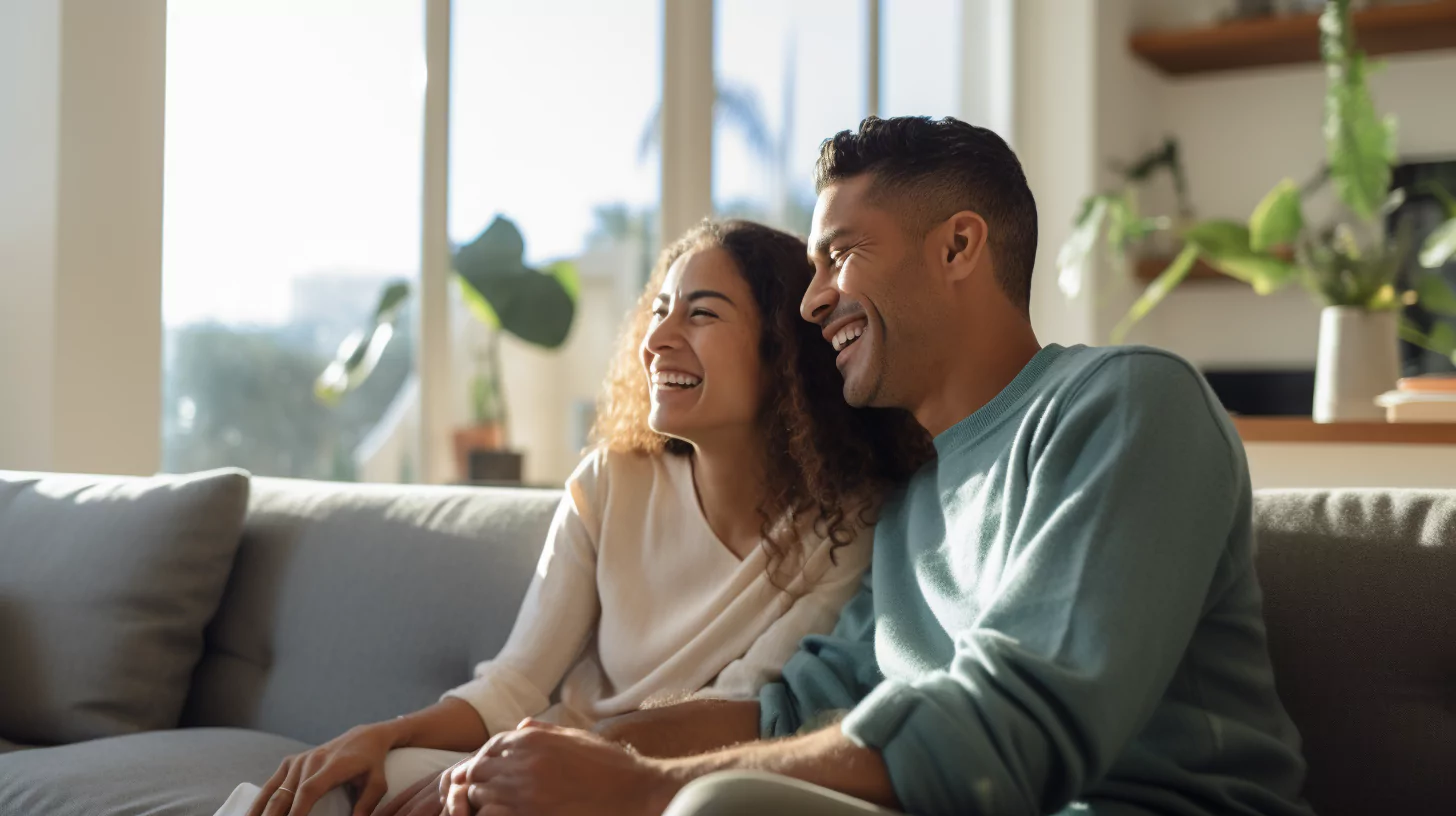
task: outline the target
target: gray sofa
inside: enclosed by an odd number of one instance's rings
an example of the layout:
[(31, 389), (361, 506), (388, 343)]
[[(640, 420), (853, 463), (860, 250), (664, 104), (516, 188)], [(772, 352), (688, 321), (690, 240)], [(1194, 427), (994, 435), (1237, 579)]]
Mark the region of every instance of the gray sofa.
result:
[[(58, 485), (32, 475), (0, 473), (0, 816), (208, 816), (240, 780), (262, 781), (284, 756), (360, 723), (396, 715), (431, 702), (502, 645), (532, 571), (558, 496), (548, 491), (343, 485), (256, 479), (228, 472), (178, 480), (62, 480)], [(1321, 814), (1456, 813), (1456, 492), (1295, 491), (1260, 494), (1257, 512), (1270, 639), (1282, 695), (1303, 733), (1310, 765), (1308, 796)], [(170, 633), (170, 651), (148, 646), (106, 654), (107, 665), (86, 663), (106, 647), (90, 641), (63, 670), (39, 671), (53, 661), (48, 643), (70, 640), (63, 629), (17, 638), (26, 605), (47, 607), (46, 618), (90, 631), (139, 620), (147, 625), (108, 636), (141, 641), (167, 624), (197, 629)], [(125, 616), (92, 603), (107, 580), (132, 587), (155, 573), (170, 576), (155, 596), (116, 596)], [(138, 505), (156, 500), (168, 518), (185, 522), (171, 549), (155, 544), (168, 536), (152, 519), (137, 532)], [(95, 575), (35, 553), (68, 552), (97, 551)], [(140, 553), (160, 549), (154, 565), (114, 566), (106, 553)], [(191, 659), (180, 690), (165, 669), (167, 656)], [(76, 582), (84, 591), (37, 590), (36, 581)], [(142, 680), (108, 691), (112, 679), (131, 672)], [(155, 612), (184, 596), (196, 603)], [(140, 688), (145, 704), (125, 703)], [(92, 518), (74, 530), (67, 519)]]

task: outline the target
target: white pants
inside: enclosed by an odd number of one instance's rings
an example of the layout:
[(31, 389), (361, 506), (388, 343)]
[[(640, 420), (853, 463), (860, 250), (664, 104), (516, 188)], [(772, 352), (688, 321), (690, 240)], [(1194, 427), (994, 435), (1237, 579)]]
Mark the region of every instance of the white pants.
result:
[[(391, 751), (386, 758), (385, 770), (388, 789), (379, 806), (386, 804), (396, 795), (428, 776), (434, 775), (470, 756), (466, 753), (422, 748), (404, 748)], [(259, 786), (244, 782), (236, 788), (214, 816), (245, 816), (262, 790)], [(346, 789), (340, 788), (329, 792), (314, 805), (310, 816), (351, 816), (353, 802)]]
[(893, 816), (893, 812), (843, 794), (793, 779), (761, 772), (741, 771), (725, 771), (702, 777), (685, 786), (672, 801), (663, 816), (739, 816), (746, 813), (758, 816)]

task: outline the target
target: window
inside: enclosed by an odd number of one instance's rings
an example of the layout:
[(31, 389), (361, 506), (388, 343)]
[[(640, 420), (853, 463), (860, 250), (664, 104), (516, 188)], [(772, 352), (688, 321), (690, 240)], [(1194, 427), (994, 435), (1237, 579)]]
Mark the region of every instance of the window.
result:
[(881, 0), (881, 50), (879, 115), (890, 117), (904, 115), (961, 116), (960, 96), (962, 17), (965, 0)]
[(569, 263), (579, 288), (571, 331), (560, 350), (546, 351), (507, 332), (494, 335), (460, 309), (453, 378), (460, 426), (502, 419), (470, 397), (484, 392), (504, 406), (504, 442), (521, 457), (524, 479), (531, 483), (560, 484), (576, 465), (625, 312), (634, 304), (654, 256), (660, 183), (656, 121), (661, 93), (662, 0), (554, 0), (529, 4), (508, 0), (455, 0), (452, 30), (452, 60), (449, 236), (455, 246), (470, 242), (498, 215), (512, 221), (524, 239), (526, 266), (540, 270), (562, 261)]
[[(422, 4), (392, 0), (169, 0), (168, 9), (163, 264), (164, 333), (163, 468), (172, 472), (238, 465), (258, 475), (359, 479), (359, 450), (411, 377), (413, 350), (407, 317), (371, 380), (332, 408), (315, 401), (312, 385), (347, 334), (365, 323), (386, 280), (417, 279), (420, 254), (421, 113), (424, 96)], [(413, 459), (404, 455), (397, 469), (373, 478), (411, 480)]]
[(859, 0), (718, 0), (715, 9), (715, 77), (717, 92), (714, 127), (713, 202), (716, 213), (759, 220), (802, 235), (807, 233), (815, 197), (811, 174), (821, 140), (842, 129), (853, 129), (868, 112), (868, 4)]
[[(503, 445), (526, 483), (559, 484), (576, 464), (616, 339), (661, 244), (662, 189), (685, 202), (674, 224), (714, 213), (755, 219), (806, 234), (815, 198), (811, 175), (821, 140), (857, 124), (868, 112), (966, 115), (1009, 98), (1004, 41), (1009, 40), (1010, 0), (722, 0), (670, 7), (657, 0), (172, 0), (168, 4), (164, 233), (164, 468), (175, 472), (234, 464), (261, 475), (370, 480), (422, 480), (420, 439), (430, 440), (428, 478), (462, 477), (467, 451)], [(441, 257), (471, 242), (499, 217), (508, 220), (524, 242), (520, 264), (553, 275), (574, 297), (574, 320), (560, 347), (545, 349), (476, 317), (490, 313), (464, 287), (450, 286), (449, 360), (425, 359), (421, 389), (414, 367), (419, 290), (428, 287), (437, 310), (443, 269), (420, 275), (421, 257)], [(315, 399), (312, 388), (345, 337), (365, 326), (386, 284), (404, 280), (413, 293), (378, 366), (364, 384), (330, 407)], [(712, 127), (713, 156), (676, 150), (671, 178), (662, 177), (663, 120), (685, 139), (698, 140)], [(449, 104), (425, 106), (427, 22), (433, 66), (449, 62)], [(663, 111), (663, 77), (691, 84), (685, 96), (715, 99), (711, 123), (705, 106)], [(447, 194), (438, 188), (441, 135), (448, 131)], [(662, 64), (667, 41), (695, 45), (673, 50), (676, 67)], [(441, 467), (448, 437), (455, 442), (453, 466)], [(445, 215), (420, 205), (447, 199)]]

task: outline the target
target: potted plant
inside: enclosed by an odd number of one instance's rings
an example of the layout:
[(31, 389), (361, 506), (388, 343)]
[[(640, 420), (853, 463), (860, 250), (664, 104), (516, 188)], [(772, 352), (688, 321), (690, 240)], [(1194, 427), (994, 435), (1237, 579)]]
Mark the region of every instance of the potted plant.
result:
[[(507, 218), (497, 217), (471, 242), (457, 249), (453, 257), (454, 280), (468, 309), (488, 331), (485, 341), (476, 353), (470, 388), (471, 425), (455, 430), (454, 437), (458, 474), (469, 480), (520, 481), (521, 453), (508, 449), (508, 418), (501, 379), (500, 338), (505, 331), (524, 341), (551, 350), (564, 344), (574, 319), (579, 282), (574, 264), (561, 260), (538, 270), (524, 264), (524, 242), (518, 227)], [(408, 283), (400, 281), (385, 286), (368, 328), (352, 333), (340, 346), (336, 357), (315, 382), (315, 395), (323, 403), (332, 404), (367, 380), (394, 333), (394, 325), (411, 292)]]
[[(1299, 281), (1324, 305), (1316, 373), (1315, 421), (1325, 422), (1382, 417), (1373, 398), (1393, 385), (1398, 375), (1397, 336), (1456, 359), (1456, 334), (1447, 330), (1425, 333), (1397, 316), (1402, 306), (1420, 302), (1430, 312), (1456, 317), (1456, 299), (1438, 275), (1426, 275), (1405, 291), (1397, 276), (1412, 246), (1409, 231), (1387, 236), (1383, 220), (1404, 201), (1408, 191), (1390, 186), (1395, 152), (1394, 121), (1377, 116), (1367, 85), (1365, 55), (1355, 47), (1349, 0), (1330, 0), (1320, 19), (1321, 56), (1326, 70), (1325, 117), (1326, 167), (1304, 186), (1283, 179), (1259, 204), (1246, 222), (1187, 219), (1176, 144), (1171, 142), (1133, 166), (1142, 173), (1125, 173), (1123, 188), (1088, 198), (1058, 259), (1063, 291), (1074, 291), (1091, 248), (1104, 229), (1115, 258), (1120, 260), (1127, 247), (1158, 233), (1172, 233), (1181, 244), (1169, 265), (1146, 289), (1113, 331), (1113, 342), (1121, 342), (1128, 330), (1182, 283), (1200, 260), (1265, 295)], [(1144, 217), (1137, 208), (1136, 187), (1161, 168), (1173, 174), (1179, 190), (1182, 218)], [(1439, 197), (1449, 218), (1428, 237), (1419, 257), (1423, 267), (1434, 270), (1456, 254), (1456, 203), (1443, 188), (1417, 190)], [(1329, 183), (1345, 211), (1333, 224), (1312, 225), (1304, 218), (1304, 198)]]

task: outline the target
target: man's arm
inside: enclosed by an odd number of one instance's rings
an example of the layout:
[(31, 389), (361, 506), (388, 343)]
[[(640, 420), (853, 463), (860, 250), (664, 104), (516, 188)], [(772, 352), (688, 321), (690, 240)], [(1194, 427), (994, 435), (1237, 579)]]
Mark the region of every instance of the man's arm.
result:
[(470, 816), (484, 811), (545, 816), (593, 811), (610, 801), (614, 812), (656, 816), (664, 811), (675, 795), (692, 780), (718, 771), (733, 769), (758, 770), (796, 778), (891, 808), (899, 806), (884, 763), (875, 751), (855, 745), (835, 726), (804, 736), (766, 742), (755, 742), (695, 757), (665, 760), (641, 757), (594, 734), (532, 722), (515, 731), (498, 735), (470, 760), (451, 770), (445, 806), (449, 816)]
[(602, 721), (593, 730), (605, 739), (630, 747), (642, 756), (664, 758), (692, 756), (759, 739), (759, 704), (757, 700), (740, 701), (704, 699), (658, 708), (645, 709)]
[(671, 789), (674, 794), (693, 779), (722, 770), (757, 770), (794, 778), (892, 809), (900, 808), (885, 762), (877, 751), (856, 744), (845, 735), (837, 724), (806, 735), (778, 740), (755, 742), (700, 756), (662, 761), (663, 772), (671, 781)]

